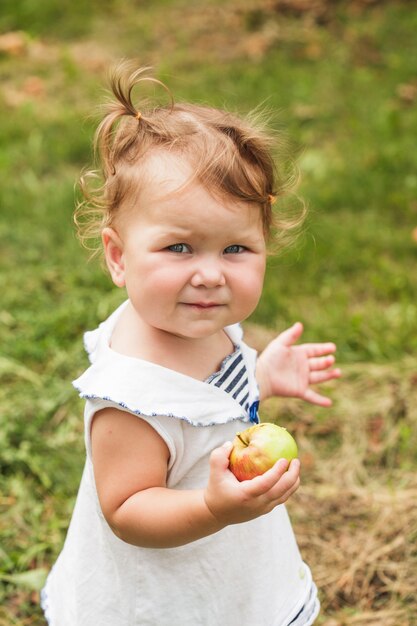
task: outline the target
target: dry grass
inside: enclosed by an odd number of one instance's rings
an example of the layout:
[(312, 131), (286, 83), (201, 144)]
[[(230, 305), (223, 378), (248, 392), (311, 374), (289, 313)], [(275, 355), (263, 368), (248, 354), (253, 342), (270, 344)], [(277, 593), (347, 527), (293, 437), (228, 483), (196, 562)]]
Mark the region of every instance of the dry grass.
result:
[[(264, 407), (263, 419), (275, 420), (289, 428), (295, 436), (300, 448), (303, 473), (302, 486), (288, 506), (302, 554), (311, 567), (320, 592), (322, 612), (317, 624), (323, 626), (412, 626), (417, 624), (416, 590), (417, 586), (417, 476), (415, 471), (417, 455), (417, 396), (415, 360), (410, 359), (394, 366), (361, 364), (345, 366), (343, 379), (327, 387), (334, 401), (332, 409), (311, 408), (297, 401), (269, 400)], [(250, 327), (250, 335), (260, 349), (269, 337), (267, 330)]]
[[(313, 567), (316, 581), (320, 589), (323, 608), (323, 619), (321, 623), (327, 626), (362, 624), (391, 626), (412, 624), (410, 610), (417, 581), (416, 555), (413, 543), (417, 527), (415, 500), (417, 493), (417, 482), (398, 494), (375, 482), (363, 489), (353, 485), (342, 488), (328, 483), (320, 487), (308, 486), (303, 488), (292, 509), (298, 538), (302, 550)], [(327, 612), (333, 615), (331, 620), (324, 617)]]

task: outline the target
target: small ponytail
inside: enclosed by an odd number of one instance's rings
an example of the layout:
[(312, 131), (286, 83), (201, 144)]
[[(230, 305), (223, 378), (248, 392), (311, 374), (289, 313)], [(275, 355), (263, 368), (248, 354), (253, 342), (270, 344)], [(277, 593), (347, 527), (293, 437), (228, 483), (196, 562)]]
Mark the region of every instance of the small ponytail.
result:
[(146, 102), (143, 107), (135, 107), (132, 96), (134, 88), (144, 83), (152, 83), (161, 87), (168, 93), (170, 100), (169, 110), (173, 110), (174, 104), (173, 96), (163, 82), (146, 74), (152, 69), (148, 67), (140, 68), (132, 71), (132, 62), (123, 61), (112, 70), (109, 77), (110, 88), (115, 99), (110, 100), (105, 107), (105, 116), (96, 131), (94, 141), (95, 156), (99, 156), (105, 176), (114, 175), (115, 171), (115, 166), (121, 157), (130, 150), (137, 140), (138, 128), (130, 124), (124, 124), (121, 133), (116, 133), (116, 125), (121, 122), (123, 118), (133, 118), (136, 122), (140, 121), (142, 128), (147, 125), (145, 110)]

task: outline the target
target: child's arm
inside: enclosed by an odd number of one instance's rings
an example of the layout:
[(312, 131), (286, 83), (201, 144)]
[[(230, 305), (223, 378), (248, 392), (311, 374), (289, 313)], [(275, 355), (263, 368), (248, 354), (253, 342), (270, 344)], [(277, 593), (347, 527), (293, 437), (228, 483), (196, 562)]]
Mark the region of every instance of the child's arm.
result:
[(330, 369), (335, 361), (333, 354), (336, 350), (336, 346), (332, 343), (316, 343), (293, 345), (300, 337), (303, 331), (302, 323), (298, 322), (279, 335), (267, 346), (258, 359), (256, 374), (261, 400), (273, 396), (287, 396), (298, 397), (311, 403), (326, 407), (331, 405), (331, 400), (310, 388), (311, 384), (322, 383), (341, 376), (340, 369)]
[(111, 408), (97, 412), (92, 425), (92, 448), (95, 480), (102, 511), (113, 532), (121, 539), (133, 545), (155, 548), (164, 548), (180, 546), (216, 532), (228, 525), (247, 521), (271, 511), (274, 507), (286, 501), (299, 485), (299, 461), (293, 461), (287, 472), (288, 464), (283, 459), (263, 475), (248, 481), (238, 482), (228, 468), (231, 446), (230, 442), (212, 452), (210, 463), (210, 479), (206, 489), (186, 490), (170, 489), (166, 487), (167, 468), (169, 453), (166, 444), (151, 426), (144, 421), (128, 413)]

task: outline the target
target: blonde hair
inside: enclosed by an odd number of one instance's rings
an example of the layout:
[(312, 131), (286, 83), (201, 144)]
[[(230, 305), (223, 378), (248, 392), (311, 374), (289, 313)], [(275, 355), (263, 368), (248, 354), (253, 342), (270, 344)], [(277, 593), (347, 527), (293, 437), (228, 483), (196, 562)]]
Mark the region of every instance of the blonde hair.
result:
[[(294, 165), (288, 158), (278, 169), (273, 157), (273, 149), (284, 144), (265, 129), (258, 113), (242, 118), (218, 108), (186, 103), (175, 103), (170, 91), (162, 82), (148, 75), (150, 68), (132, 69), (131, 63), (122, 63), (115, 68), (109, 80), (113, 97), (107, 104), (105, 114), (95, 133), (94, 148), (98, 167), (87, 171), (80, 177), (80, 186), (83, 196), (76, 209), (74, 217), (80, 239), (85, 247), (97, 251), (100, 245), (91, 246), (91, 241), (96, 244), (103, 228), (115, 224), (122, 205), (140, 199), (140, 191), (146, 183), (148, 158), (159, 149), (186, 159), (193, 169), (195, 178), (213, 193), (253, 204), (261, 209), (263, 228), (267, 240), (273, 239), (281, 247), (291, 239), (304, 219), (305, 208), (302, 202), (295, 212), (285, 207), (281, 199), (293, 189), (297, 178)], [(138, 108), (132, 101), (132, 90), (146, 81), (158, 85), (166, 91), (169, 97), (169, 104), (154, 105), (144, 102)]]

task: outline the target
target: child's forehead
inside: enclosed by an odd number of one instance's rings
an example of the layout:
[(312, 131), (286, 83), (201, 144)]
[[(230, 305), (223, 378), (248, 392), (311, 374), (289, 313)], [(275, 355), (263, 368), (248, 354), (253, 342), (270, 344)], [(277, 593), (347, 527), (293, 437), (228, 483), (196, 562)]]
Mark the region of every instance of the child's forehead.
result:
[(222, 223), (224, 227), (233, 223), (238, 230), (259, 229), (262, 220), (260, 207), (252, 203), (245, 202), (204, 184), (191, 160), (180, 154), (163, 150), (158, 150), (147, 156), (145, 167), (142, 171), (143, 177), (141, 189), (133, 204), (129, 203), (131, 210), (123, 214), (128, 222), (133, 220), (182, 229), (199, 230), (203, 231), (215, 227)]
[(234, 208), (238, 202), (216, 190), (211, 188), (203, 183), (198, 174), (197, 168), (193, 164), (191, 160), (182, 155), (164, 151), (158, 151), (148, 157), (144, 171), (144, 182), (140, 193), (139, 204), (140, 208), (145, 211), (148, 207), (180, 210), (184, 203), (203, 202), (218, 203), (225, 208)]
[(154, 196), (158, 196), (165, 197), (171, 195), (180, 194), (182, 190), (190, 186), (195, 181), (195, 170), (189, 160), (184, 156), (166, 151), (158, 150), (147, 157), (145, 167), (145, 175), (147, 184), (144, 187), (144, 193)]

